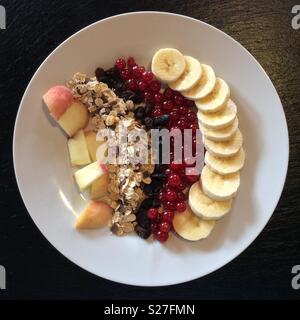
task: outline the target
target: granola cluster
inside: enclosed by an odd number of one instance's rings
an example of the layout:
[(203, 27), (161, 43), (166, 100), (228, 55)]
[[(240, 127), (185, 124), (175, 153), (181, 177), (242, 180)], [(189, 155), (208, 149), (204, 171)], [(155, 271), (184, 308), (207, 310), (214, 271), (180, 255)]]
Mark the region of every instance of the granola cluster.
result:
[[(106, 84), (98, 81), (95, 77), (89, 78), (84, 74), (80, 73), (76, 73), (67, 85), (72, 91), (75, 98), (87, 105), (92, 118), (92, 122), (98, 130), (107, 128), (114, 129), (116, 146), (118, 151), (116, 164), (108, 164), (108, 169), (110, 181), (107, 189), (108, 193), (102, 200), (109, 204), (114, 210), (112, 221), (111, 229), (113, 233), (119, 236), (132, 232), (136, 224), (136, 217), (134, 213), (145, 196), (142, 190), (143, 184), (150, 184), (151, 180), (150, 176), (154, 169), (154, 164), (145, 164), (145, 157), (150, 160), (148, 141), (150, 141), (149, 135), (136, 137), (137, 132), (141, 131), (142, 128), (139, 122), (135, 120), (134, 114), (135, 104), (130, 100), (125, 101), (117, 96)], [(124, 137), (124, 133), (121, 132), (122, 128), (126, 130), (126, 142), (123, 146), (120, 142), (121, 136)], [(137, 152), (142, 161), (137, 162)], [(117, 125), (121, 123), (121, 127)]]

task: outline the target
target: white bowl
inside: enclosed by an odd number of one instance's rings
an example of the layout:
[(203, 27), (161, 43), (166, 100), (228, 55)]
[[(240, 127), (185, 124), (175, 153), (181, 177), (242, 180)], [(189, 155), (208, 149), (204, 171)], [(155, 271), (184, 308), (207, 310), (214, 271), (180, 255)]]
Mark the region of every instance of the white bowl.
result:
[[(223, 266), (236, 257), (251, 244), (262, 230), (270, 218), (281, 195), (287, 171), (289, 148), (287, 125), (282, 105), (273, 84), (257, 61), (238, 43), (226, 34), (207, 24), (188, 17), (168, 13), (150, 12), (140, 12), (116, 16), (100, 21), (80, 31), (59, 46), (44, 62), (33, 77), (23, 97), (16, 121), (13, 146), (15, 171), (20, 191), (27, 209), (36, 225), (53, 246), (69, 259), (81, 267), (101, 277), (126, 284), (149, 286), (160, 286), (180, 283), (201, 277)], [(211, 65), (219, 76), (226, 80), (231, 89), (233, 99), (237, 104), (241, 130), (244, 136), (244, 146), (246, 153), (246, 163), (241, 175), (241, 185), (231, 213), (225, 218), (217, 223), (216, 228), (208, 239), (194, 243), (184, 241), (174, 236), (164, 245), (157, 242), (145, 241), (134, 235), (119, 238), (110, 234), (109, 230), (79, 232), (73, 229), (74, 219), (84, 206), (85, 202), (78, 193), (72, 177), (72, 171), (69, 164), (66, 138), (58, 128), (50, 120), (42, 102), (42, 94), (54, 84), (62, 84), (76, 72), (81, 71), (92, 75), (97, 66), (110, 67), (117, 57), (133, 55), (140, 64), (148, 65), (155, 51), (163, 47), (173, 47), (197, 58), (202, 62)]]

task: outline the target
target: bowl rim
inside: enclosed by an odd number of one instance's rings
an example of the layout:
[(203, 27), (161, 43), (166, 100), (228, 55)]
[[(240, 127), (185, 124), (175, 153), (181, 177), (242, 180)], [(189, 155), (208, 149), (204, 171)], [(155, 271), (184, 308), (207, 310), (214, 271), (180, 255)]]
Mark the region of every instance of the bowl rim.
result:
[[(256, 239), (261, 233), (271, 218), (281, 198), (287, 176), (289, 160), (289, 136), (287, 122), (283, 106), (277, 91), (271, 79), (258, 61), (247, 49), (231, 36), (216, 27), (198, 19), (181, 14), (163, 11), (135, 11), (133, 12), (128, 12), (107, 17), (90, 24), (74, 33), (56, 47), (44, 60), (34, 73), (25, 90), (19, 105), (14, 126), (13, 137), (13, 146), (12, 150), (13, 156), (13, 163), (14, 171), (19, 191), (24, 204), (30, 217), (39, 231), (54, 248), (70, 261), (86, 271), (97, 276), (114, 282), (132, 286), (157, 287), (170, 286), (188, 282), (201, 278), (208, 275), (225, 266), (236, 258), (246, 250)], [(20, 171), (18, 174), (16, 155), (16, 135), (22, 106), (30, 88), (32, 83), (41, 69), (50, 57), (54, 54), (71, 39), (76, 37), (80, 33), (88, 30), (105, 21), (116, 19), (123, 16), (140, 15), (152, 15), (173, 16), (193, 21), (204, 25), (209, 28), (213, 29), (224, 37), (227, 37), (237, 45), (253, 59), (267, 78), (271, 85), (282, 108), (281, 107), (280, 113), (284, 120), (284, 130), (287, 141), (287, 150), (283, 165), (284, 173), (281, 177), (280, 186), (280, 190), (277, 201), (275, 201), (269, 217), (259, 228), (255, 237), (247, 240), (245, 245), (242, 250), (238, 250), (217, 264), (208, 272), (202, 274), (199, 271), (199, 276), (196, 278), (187, 276), (182, 280), (171, 281), (167, 283), (157, 284), (154, 286), (146, 282), (144, 283), (132, 281), (128, 282), (124, 281), (116, 280), (112, 277), (106, 274), (101, 276), (79, 261), (72, 257), (63, 253), (49, 240), (48, 236), (44, 234), (36, 223), (29, 210), (29, 205), (26, 200), (20, 187)]]

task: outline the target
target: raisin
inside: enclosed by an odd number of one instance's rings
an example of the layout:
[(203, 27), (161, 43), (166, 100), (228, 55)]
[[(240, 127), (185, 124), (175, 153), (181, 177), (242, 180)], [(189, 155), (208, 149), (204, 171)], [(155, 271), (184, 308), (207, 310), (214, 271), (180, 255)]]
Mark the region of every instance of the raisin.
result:
[(135, 227), (135, 231), (137, 235), (143, 239), (148, 239), (150, 237), (151, 233), (151, 229), (149, 228), (145, 228), (139, 225), (136, 225)]

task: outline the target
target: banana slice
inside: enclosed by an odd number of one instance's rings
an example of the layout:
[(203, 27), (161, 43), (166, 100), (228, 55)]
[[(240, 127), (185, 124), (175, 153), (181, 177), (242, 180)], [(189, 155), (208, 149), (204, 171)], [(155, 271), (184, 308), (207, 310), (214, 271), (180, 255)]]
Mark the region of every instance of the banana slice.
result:
[(204, 194), (201, 188), (200, 182), (195, 182), (191, 187), (189, 193), (189, 204), (194, 214), (205, 220), (216, 220), (220, 219), (224, 216), (230, 211), (232, 203), (232, 199), (225, 201), (216, 201), (211, 199)]
[(245, 157), (245, 153), (243, 149), (244, 148), (241, 148), (236, 155), (233, 156), (229, 158), (224, 158), (216, 157), (212, 155), (208, 152), (206, 152), (205, 157), (205, 163), (210, 169), (211, 170), (221, 175), (225, 175), (235, 173), (239, 171), (244, 165)]
[(204, 64), (201, 64), (202, 68), (202, 74), (200, 79), (193, 88), (187, 91), (182, 92), (182, 95), (187, 98), (193, 100), (197, 100), (205, 97), (211, 93), (215, 86), (216, 82), (216, 78), (215, 73), (212, 67), (208, 65)]
[(239, 172), (234, 173), (226, 176), (217, 174), (209, 169), (208, 166), (204, 166), (201, 175), (202, 188), (204, 193), (210, 198), (217, 201), (224, 201), (232, 199), (236, 194), (240, 184), (240, 176)]
[(154, 56), (152, 60), (152, 71), (157, 78), (161, 81), (167, 83), (176, 81), (184, 72), (186, 65), (186, 61), (184, 57), (181, 52), (176, 49), (170, 48), (165, 48), (157, 51)]
[(195, 101), (197, 108), (203, 112), (215, 112), (222, 109), (225, 104), (228, 100), (230, 96), (230, 91), (229, 87), (226, 82), (222, 79), (217, 77), (215, 86), (212, 92), (207, 96), (201, 99)]
[(199, 80), (202, 74), (202, 68), (200, 62), (196, 59), (192, 57), (188, 56), (184, 56), (186, 63), (186, 67), (184, 72), (180, 77), (179, 79), (174, 82), (170, 83), (169, 82), (169, 87), (172, 89), (180, 92), (190, 90)]
[(204, 126), (198, 120), (199, 126), (199, 128), (201, 132), (206, 138), (216, 142), (223, 141), (227, 141), (231, 139), (237, 131), (239, 122), (237, 117), (235, 117), (233, 123), (226, 127), (221, 129), (211, 129)]
[(181, 213), (176, 213), (173, 222), (173, 226), (176, 233), (183, 238), (190, 241), (197, 241), (208, 237), (213, 229), (215, 224), (214, 220), (202, 220), (194, 214), (188, 206), (185, 211)]
[(241, 148), (243, 143), (243, 138), (241, 133), (239, 129), (238, 128), (235, 134), (231, 140), (222, 142), (217, 142), (210, 140), (205, 137), (204, 138), (204, 145), (207, 151), (211, 153), (213, 156), (226, 158), (224, 157), (231, 157), (238, 153), (238, 152)]
[(220, 111), (213, 113), (204, 113), (199, 110), (197, 113), (197, 116), (200, 123), (204, 126), (211, 129), (221, 129), (227, 127), (234, 122), (236, 116), (237, 110), (236, 104), (231, 100), (230, 101), (229, 99), (224, 108), (223, 107)]

